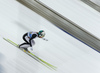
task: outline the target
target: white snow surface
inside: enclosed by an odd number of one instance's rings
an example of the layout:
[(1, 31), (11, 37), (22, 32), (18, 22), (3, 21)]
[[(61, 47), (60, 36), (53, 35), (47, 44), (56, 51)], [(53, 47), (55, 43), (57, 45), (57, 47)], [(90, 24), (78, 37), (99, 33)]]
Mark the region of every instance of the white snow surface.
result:
[[(79, 26), (81, 27), (93, 35), (100, 39), (100, 32), (99, 34), (100, 28), (100, 13), (86, 4), (80, 0), (62, 0), (64, 1), (60, 0), (38, 0), (40, 1), (47, 5), (47, 6), (51, 8), (65, 17), (69, 19), (75, 23)], [(97, 2), (100, 3), (100, 1), (94, 0), (97, 4)]]
[[(77, 40), (71, 36), (62, 31), (46, 20), (34, 12), (14, 0), (1, 0), (0, 3), (0, 73), (100, 73), (100, 54), (89, 47), (81, 42)], [(19, 44), (24, 42), (22, 39), (22, 35), (27, 32), (30, 31), (38, 31), (42, 29), (45, 30), (46, 34), (45, 38), (46, 38), (50, 41), (45, 41), (41, 39), (37, 38), (35, 40), (36, 43), (33, 49), (34, 49), (34, 51), (33, 53), (44, 60), (57, 67), (57, 71), (52, 71), (47, 68), (39, 63), (35, 60), (17, 48), (10, 44), (1, 38), (3, 37), (7, 38)], [(67, 0), (68, 2), (70, 1), (68, 0)]]

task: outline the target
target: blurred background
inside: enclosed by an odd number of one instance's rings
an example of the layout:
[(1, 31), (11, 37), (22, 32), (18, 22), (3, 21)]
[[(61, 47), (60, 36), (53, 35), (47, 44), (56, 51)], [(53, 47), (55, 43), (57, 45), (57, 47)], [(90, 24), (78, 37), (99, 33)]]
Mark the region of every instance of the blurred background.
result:
[[(0, 3), (0, 73), (50, 73), (100, 73), (100, 45), (99, 46), (100, 40), (100, 32), (99, 34), (100, 28), (99, 30), (100, 24), (100, 15), (99, 11), (100, 1), (98, 0), (62, 0), (13, 0), (1, 0)], [(44, 30), (46, 34), (45, 38), (49, 40), (48, 41), (44, 41), (44, 40), (37, 38), (33, 40), (35, 40), (35, 44), (33, 48), (34, 52), (33, 53), (45, 61), (57, 67), (57, 70), (55, 71), (49, 69), (44, 66), (20, 50), (3, 39), (3, 37), (9, 39), (18, 44), (20, 44), (24, 42), (22, 38), (23, 34), (30, 31), (34, 31), (36, 32), (40, 30)], [(91, 5), (92, 2), (92, 7)]]

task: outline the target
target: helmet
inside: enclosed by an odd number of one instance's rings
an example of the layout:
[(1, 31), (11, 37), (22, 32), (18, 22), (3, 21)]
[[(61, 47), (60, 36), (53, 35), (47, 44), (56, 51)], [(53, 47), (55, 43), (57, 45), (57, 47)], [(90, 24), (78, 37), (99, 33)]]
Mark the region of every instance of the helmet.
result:
[(39, 34), (39, 38), (43, 38), (45, 35), (45, 34), (44, 30), (41, 30), (37, 33)]

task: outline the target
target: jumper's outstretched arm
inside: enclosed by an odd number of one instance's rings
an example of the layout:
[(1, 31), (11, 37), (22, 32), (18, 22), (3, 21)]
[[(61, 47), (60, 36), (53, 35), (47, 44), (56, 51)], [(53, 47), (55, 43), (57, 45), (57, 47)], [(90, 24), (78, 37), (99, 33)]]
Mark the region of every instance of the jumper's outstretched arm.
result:
[(42, 38), (43, 40), (48, 41), (48, 39), (44, 38)]

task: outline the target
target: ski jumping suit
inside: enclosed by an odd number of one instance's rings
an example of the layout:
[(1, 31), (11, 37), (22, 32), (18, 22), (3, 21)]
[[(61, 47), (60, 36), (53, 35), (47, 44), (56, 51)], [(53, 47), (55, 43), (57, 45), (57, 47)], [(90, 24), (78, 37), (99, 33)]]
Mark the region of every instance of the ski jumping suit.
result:
[(20, 45), (18, 46), (21, 48), (27, 49), (28, 47), (32, 47), (35, 43), (33, 39), (36, 39), (34, 38), (38, 37), (38, 33), (36, 32), (27, 32), (29, 33), (25, 33), (23, 36), (23, 41), (24, 39), (25, 43), (23, 43)]

